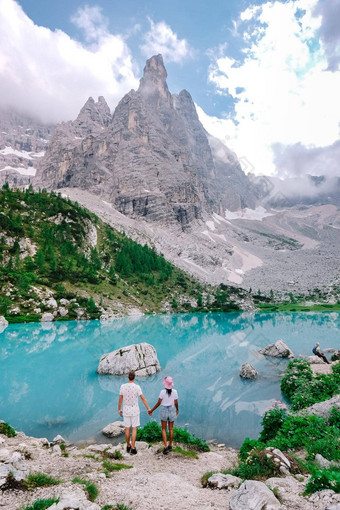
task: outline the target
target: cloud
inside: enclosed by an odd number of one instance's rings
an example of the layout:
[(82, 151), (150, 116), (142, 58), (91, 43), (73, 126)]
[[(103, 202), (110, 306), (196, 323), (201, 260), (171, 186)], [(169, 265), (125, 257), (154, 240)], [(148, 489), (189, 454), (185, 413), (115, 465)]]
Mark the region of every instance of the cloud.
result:
[(174, 33), (170, 27), (164, 22), (155, 23), (152, 19), (148, 18), (150, 23), (150, 31), (144, 35), (144, 43), (141, 47), (142, 53), (148, 58), (156, 54), (161, 53), (166, 61), (171, 62), (180, 63), (188, 59), (193, 57), (194, 53), (193, 49), (191, 48), (186, 39), (179, 39), (176, 33)]
[(240, 156), (247, 158), (256, 174), (274, 174), (278, 168), (274, 147), (300, 144), (306, 147), (325, 147), (334, 143), (339, 137), (340, 107), (338, 97), (340, 86), (340, 73), (329, 71), (324, 47), (318, 36), (322, 21), (321, 16), (313, 15), (318, 0), (290, 0), (283, 3), (277, 0), (268, 2), (260, 6), (251, 6), (242, 13), (235, 24), (241, 41), (241, 57), (237, 59), (227, 54), (214, 57), (209, 70), (209, 80), (214, 86), (217, 93), (232, 99), (234, 104), (234, 110), (224, 119), (209, 118), (198, 108), (199, 116), (206, 129), (223, 141)]
[(71, 38), (60, 30), (52, 31), (47, 28), (35, 25), (14, 0), (0, 0), (0, 103), (2, 107), (9, 106), (36, 116), (47, 122), (54, 122), (74, 118), (89, 96), (103, 95), (113, 108), (125, 93), (139, 85), (135, 75), (135, 69), (129, 49), (122, 35), (113, 35), (108, 32), (106, 20), (98, 7), (79, 9), (73, 18), (73, 22), (84, 31), (86, 39), (91, 45), (85, 45)]
[(322, 21), (320, 29), (320, 35), (323, 42), (329, 65), (328, 69), (332, 71), (339, 70), (340, 60), (340, 4), (339, 0), (325, 0), (322, 2), (320, 1), (315, 10), (315, 15), (322, 15)]

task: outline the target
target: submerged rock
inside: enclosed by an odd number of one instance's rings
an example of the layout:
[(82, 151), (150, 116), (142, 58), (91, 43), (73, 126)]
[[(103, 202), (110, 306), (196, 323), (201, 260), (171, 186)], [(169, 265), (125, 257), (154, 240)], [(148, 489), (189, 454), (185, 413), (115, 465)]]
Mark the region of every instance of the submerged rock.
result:
[(155, 348), (150, 344), (143, 342), (144, 343), (130, 345), (112, 352), (105, 354), (101, 357), (97, 372), (98, 374), (115, 375), (128, 375), (129, 371), (134, 370), (138, 376), (146, 376), (155, 374), (156, 372), (160, 370), (160, 366)]
[(245, 379), (256, 379), (258, 375), (258, 373), (256, 369), (250, 364), (248, 363), (246, 363), (242, 365), (240, 372), (240, 377), (244, 378)]
[(263, 349), (262, 348), (259, 352), (264, 355), (272, 357), (285, 358), (294, 358), (294, 354), (293, 353), (285, 343), (283, 340), (278, 340), (278, 341), (272, 344), (270, 344)]
[(262, 482), (251, 480), (246, 480), (240, 487), (231, 497), (229, 502), (230, 510), (275, 510), (281, 507), (281, 505), (274, 495), (272, 491)]

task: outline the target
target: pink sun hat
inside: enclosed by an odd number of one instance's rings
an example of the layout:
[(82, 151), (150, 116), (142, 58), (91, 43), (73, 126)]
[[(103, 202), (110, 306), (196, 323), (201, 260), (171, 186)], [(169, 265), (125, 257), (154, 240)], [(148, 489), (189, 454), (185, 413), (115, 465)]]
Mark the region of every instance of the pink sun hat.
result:
[(163, 378), (163, 384), (166, 389), (172, 389), (174, 385), (173, 378), (170, 376), (168, 376)]

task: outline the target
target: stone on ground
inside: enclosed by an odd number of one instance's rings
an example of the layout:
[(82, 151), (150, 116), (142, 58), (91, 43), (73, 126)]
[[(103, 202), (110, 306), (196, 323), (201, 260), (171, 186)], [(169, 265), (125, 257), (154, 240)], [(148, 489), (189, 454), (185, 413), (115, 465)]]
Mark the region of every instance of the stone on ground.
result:
[(116, 437), (124, 433), (125, 428), (122, 421), (116, 421), (114, 422), (109, 424), (102, 430), (102, 434), (109, 438)]
[(262, 482), (251, 480), (245, 480), (240, 487), (231, 497), (229, 503), (230, 510), (275, 510), (281, 507), (280, 503), (276, 498), (271, 490)]

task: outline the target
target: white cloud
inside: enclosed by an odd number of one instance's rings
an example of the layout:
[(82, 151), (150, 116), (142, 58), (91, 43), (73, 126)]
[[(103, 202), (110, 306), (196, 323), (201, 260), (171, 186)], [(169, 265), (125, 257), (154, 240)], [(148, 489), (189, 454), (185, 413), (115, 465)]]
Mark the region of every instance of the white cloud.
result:
[(186, 39), (179, 39), (176, 33), (174, 33), (170, 27), (164, 22), (155, 23), (152, 19), (149, 18), (150, 26), (150, 31), (144, 35), (144, 43), (141, 47), (142, 53), (148, 58), (156, 54), (161, 53), (166, 61), (180, 63), (189, 58), (193, 57), (194, 53)]
[(0, 106), (11, 106), (49, 121), (69, 120), (75, 117), (89, 96), (103, 95), (112, 108), (124, 94), (139, 85), (134, 73), (134, 67), (129, 49), (122, 35), (113, 35), (108, 32), (106, 21), (97, 7), (81, 9), (73, 19), (77, 26), (85, 31), (86, 40), (92, 43), (89, 47), (71, 38), (65, 33), (59, 30), (53, 31), (34, 24), (14, 0), (0, 0)]
[(284, 3), (276, 0), (267, 2), (261, 6), (250, 7), (240, 15), (238, 22), (238, 33), (242, 35), (244, 58), (239, 62), (228, 56), (215, 58), (209, 70), (209, 80), (215, 85), (217, 93), (231, 96), (235, 100), (234, 111), (228, 119), (208, 118), (202, 111), (198, 110), (201, 121), (211, 133), (224, 141), (240, 156), (246, 157), (254, 167), (257, 174), (265, 174), (274, 173), (276, 169), (273, 147), (277, 144), (288, 146), (299, 143), (307, 147), (322, 147), (333, 144), (339, 137), (340, 104), (338, 98), (340, 87), (340, 72), (329, 72), (324, 49), (318, 38), (318, 34), (321, 18), (312, 15), (318, 0), (291, 0)]

